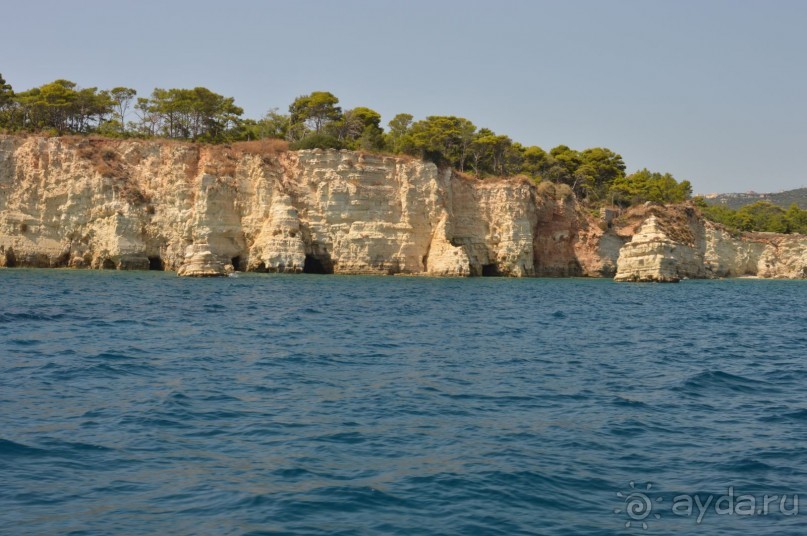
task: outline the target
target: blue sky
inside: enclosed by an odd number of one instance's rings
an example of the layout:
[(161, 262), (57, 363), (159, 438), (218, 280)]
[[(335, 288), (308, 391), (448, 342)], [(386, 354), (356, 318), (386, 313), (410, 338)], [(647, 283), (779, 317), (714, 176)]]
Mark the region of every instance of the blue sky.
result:
[(645, 167), (692, 181), (696, 192), (771, 191), (807, 186), (807, 1), (686, 0), (556, 1), (277, 1), (127, 1), (71, 1), (6, 2), (0, 36), (0, 72), (17, 91), (65, 77), (84, 87), (130, 86), (146, 97), (154, 87), (205, 87), (235, 99), (247, 116), (256, 118), (275, 106), (283, 112), (296, 96), (318, 90), (332, 91), (346, 108), (365, 105), (382, 113), (384, 123), (401, 111), (421, 118), (430, 115), (460, 115), (523, 143), (549, 149), (562, 143), (578, 149), (605, 145), (623, 156), (630, 171)]

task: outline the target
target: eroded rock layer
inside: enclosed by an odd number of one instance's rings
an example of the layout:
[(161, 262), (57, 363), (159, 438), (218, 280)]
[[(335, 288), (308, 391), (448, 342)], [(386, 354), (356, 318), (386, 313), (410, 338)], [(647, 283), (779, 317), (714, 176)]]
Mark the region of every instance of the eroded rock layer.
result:
[(777, 236), (735, 237), (718, 227), (703, 222), (693, 209), (641, 208), (622, 214), (606, 211), (599, 219), (580, 207), (565, 186), (535, 185), (524, 179), (478, 181), (411, 158), (361, 154), (347, 151), (277, 151), (268, 143), (209, 146), (166, 142), (0, 136), (0, 266), (65, 267), (107, 269), (165, 269), (192, 276), (222, 275), (234, 270), (358, 274), (408, 274), (442, 276), (615, 276), (621, 280), (661, 280), (678, 278), (753, 275), (768, 277), (806, 277), (805, 238)]
[(750, 276), (755, 277), (787, 279), (807, 279), (807, 235), (783, 235), (772, 233), (752, 233), (734, 234), (722, 227), (703, 219), (693, 207), (674, 206), (670, 207), (653, 207), (645, 212), (645, 217), (629, 241), (621, 248), (617, 262), (618, 268), (615, 279), (619, 281), (637, 281), (672, 282), (687, 278), (695, 279)]
[(0, 138), (0, 265), (9, 266), (176, 270), (183, 275), (213, 275), (231, 269), (273, 272), (312, 272), (358, 274), (417, 274), (461, 276), (489, 274), (523, 276), (541, 275), (536, 267), (535, 240), (540, 215), (557, 209), (555, 201), (536, 203), (535, 187), (524, 181), (484, 182), (461, 177), (422, 161), (341, 151), (266, 152), (259, 147), (202, 146), (178, 143), (57, 138)]

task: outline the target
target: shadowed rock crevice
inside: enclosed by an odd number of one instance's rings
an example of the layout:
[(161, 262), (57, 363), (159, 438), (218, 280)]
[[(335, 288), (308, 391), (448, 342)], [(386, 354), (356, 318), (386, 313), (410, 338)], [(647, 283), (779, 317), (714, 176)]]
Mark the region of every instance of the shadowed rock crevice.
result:
[(13, 268), (17, 266), (17, 260), (13, 249), (9, 248), (5, 253), (5, 261), (4, 265), (8, 268)]
[(306, 254), (303, 269), (303, 273), (312, 274), (333, 274), (334, 270), (333, 263), (329, 256), (325, 255), (320, 255)]
[(157, 256), (148, 256), (149, 268), (147, 269), (154, 271), (165, 271), (165, 265), (161, 257)]
[(70, 253), (71, 252), (67, 251), (58, 256), (52, 263), (51, 267), (58, 268), (63, 268), (69, 266), (70, 260)]

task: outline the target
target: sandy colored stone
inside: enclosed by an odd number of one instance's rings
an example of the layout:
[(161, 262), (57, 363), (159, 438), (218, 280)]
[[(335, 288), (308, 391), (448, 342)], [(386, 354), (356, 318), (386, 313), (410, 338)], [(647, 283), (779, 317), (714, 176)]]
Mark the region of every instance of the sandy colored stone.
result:
[(525, 179), (477, 180), (412, 158), (362, 154), (350, 151), (316, 150), (263, 154), (232, 146), (212, 146), (160, 141), (0, 136), (0, 266), (64, 267), (102, 269), (133, 269), (164, 268), (185, 275), (220, 275), (230, 269), (295, 273), (314, 270), (344, 274), (401, 274), (443, 276), (616, 276), (621, 280), (662, 280), (686, 277), (805, 277), (805, 237), (774, 235), (735, 236), (705, 221), (690, 207), (641, 207), (593, 215), (579, 205), (566, 186), (547, 183), (536, 186)]
[(807, 235), (783, 235), (772, 233), (733, 233), (721, 226), (704, 220), (691, 208), (681, 211), (677, 207), (659, 208), (643, 222), (637, 231), (621, 249), (618, 261), (617, 281), (675, 281), (685, 278), (714, 278), (750, 276), (755, 277), (789, 279), (807, 279)]
[(618, 269), (614, 279), (618, 281), (649, 282), (678, 282), (682, 277), (699, 277), (697, 255), (692, 247), (672, 239), (662, 227), (657, 217), (653, 215), (648, 218), (629, 242), (622, 247), (617, 263)]
[(189, 246), (183, 263), (177, 271), (177, 275), (191, 277), (217, 277), (224, 276), (233, 271), (232, 265), (226, 265), (215, 255), (211, 252), (208, 244), (195, 244)]

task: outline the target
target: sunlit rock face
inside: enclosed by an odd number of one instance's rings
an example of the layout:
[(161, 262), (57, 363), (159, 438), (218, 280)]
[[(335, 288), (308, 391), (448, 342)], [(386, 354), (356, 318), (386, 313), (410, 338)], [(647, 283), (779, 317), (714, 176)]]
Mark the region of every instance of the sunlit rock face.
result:
[(651, 281), (666, 282), (689, 278), (695, 279), (751, 276), (755, 277), (789, 279), (807, 278), (807, 235), (784, 235), (772, 233), (732, 233), (723, 227), (702, 219), (692, 207), (660, 207), (644, 220), (628, 242), (620, 248), (615, 281)]
[[(440, 276), (616, 276), (621, 280), (666, 280), (675, 278), (756, 275), (766, 277), (805, 277), (805, 237), (767, 236), (735, 237), (680, 207), (640, 209), (597, 217), (580, 207), (567, 188), (546, 183), (537, 187), (526, 179), (478, 180), (410, 158), (331, 150), (281, 151), (257, 143), (213, 146), (161, 141), (0, 136), (0, 266), (172, 270), (187, 276), (223, 275), (233, 270), (294, 273), (397, 274)], [(689, 232), (677, 233), (684, 221)]]
[(706, 276), (696, 245), (680, 239), (671, 238), (669, 231), (663, 228), (657, 216), (650, 216), (641, 226), (631, 240), (621, 248), (617, 263), (618, 269), (615, 277), (615, 281), (656, 282), (676, 282), (683, 278), (702, 278)]
[(0, 265), (15, 266), (175, 270), (182, 275), (210, 275), (231, 266), (237, 270), (298, 273), (307, 271), (348, 274), (415, 274), (441, 276), (499, 275), (536, 276), (534, 243), (537, 221), (535, 186), (523, 181), (487, 182), (466, 178), (414, 159), (320, 150), (264, 154), (225, 146), (204, 146), (166, 142), (98, 140), (77, 138), (0, 137)]

